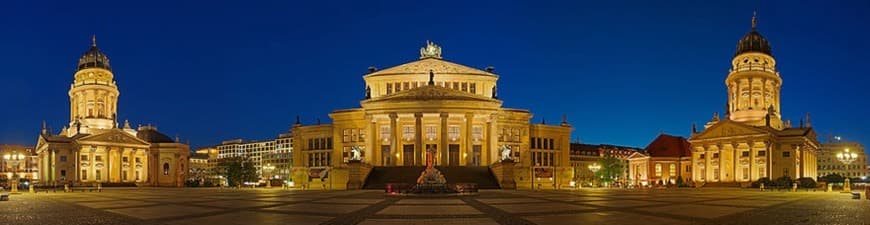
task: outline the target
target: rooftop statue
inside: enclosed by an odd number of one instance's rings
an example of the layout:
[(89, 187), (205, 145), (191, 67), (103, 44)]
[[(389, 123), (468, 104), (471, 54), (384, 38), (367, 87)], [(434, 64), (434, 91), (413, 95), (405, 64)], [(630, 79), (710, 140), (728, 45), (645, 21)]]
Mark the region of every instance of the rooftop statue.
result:
[(427, 45), (424, 47), (420, 49), (420, 57), (421, 59), (430, 58), (434, 58), (441, 59), (441, 47), (436, 44), (433, 42), (427, 40)]

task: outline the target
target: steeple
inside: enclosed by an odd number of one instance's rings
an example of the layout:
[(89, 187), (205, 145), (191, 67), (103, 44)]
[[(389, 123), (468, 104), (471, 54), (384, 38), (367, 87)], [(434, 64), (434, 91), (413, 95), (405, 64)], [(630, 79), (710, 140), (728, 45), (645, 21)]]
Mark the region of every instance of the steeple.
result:
[(46, 121), (44, 119), (42, 122), (42, 126), (41, 133), (43, 134), (47, 134), (49, 133), (47, 127)]
[(809, 128), (811, 127), (811, 118), (810, 113), (807, 113), (806, 116), (806, 127)]

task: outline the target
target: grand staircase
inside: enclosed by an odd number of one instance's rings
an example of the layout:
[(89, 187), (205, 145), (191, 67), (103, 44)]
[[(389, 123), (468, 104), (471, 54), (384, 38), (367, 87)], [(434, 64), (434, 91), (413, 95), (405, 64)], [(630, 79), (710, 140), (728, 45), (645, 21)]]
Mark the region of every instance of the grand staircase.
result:
[[(449, 184), (462, 183), (476, 183), (479, 189), (498, 189), (499, 187), (497, 180), (487, 166), (436, 166), (435, 168), (441, 171)], [(363, 187), (365, 189), (384, 189), (388, 183), (401, 183), (414, 184), (425, 167), (421, 166), (399, 166), (397, 167), (374, 167), (369, 174)]]

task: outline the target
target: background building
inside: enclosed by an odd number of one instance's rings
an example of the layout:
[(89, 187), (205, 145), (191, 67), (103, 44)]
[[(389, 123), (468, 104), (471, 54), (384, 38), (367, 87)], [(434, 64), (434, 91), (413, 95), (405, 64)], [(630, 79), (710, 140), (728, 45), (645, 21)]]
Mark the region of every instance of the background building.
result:
[(655, 185), (659, 184), (663, 185), (676, 184), (680, 182), (688, 183), (692, 178), (691, 149), (690, 144), (684, 137), (675, 136), (664, 134), (660, 134), (657, 138), (652, 141), (644, 150), (633, 154), (629, 157), (630, 165), (630, 169), (629, 176), (634, 185)]
[(814, 131), (811, 127), (809, 113), (798, 127), (792, 127), (790, 121), (782, 119), (780, 96), (782, 78), (776, 68), (776, 62), (771, 51), (771, 45), (757, 30), (757, 19), (753, 16), (751, 29), (738, 43), (725, 84), (727, 89), (727, 101), (724, 119), (720, 120), (718, 112), (699, 134), (693, 124), (692, 135), (689, 140), (692, 148), (692, 173), (694, 182), (709, 183), (722, 183), (728, 186), (737, 186), (766, 177), (773, 179), (785, 176), (795, 179), (805, 177), (817, 179), (816, 153), (820, 148)]
[(272, 140), (246, 141), (239, 139), (225, 141), (213, 148), (217, 150), (216, 158), (210, 158), (209, 160), (214, 162), (214, 167), (220, 160), (239, 157), (251, 159), (261, 178), (262, 179), (279, 179), (283, 180), (288, 179), (293, 160), (293, 136), (289, 133), (285, 133)]
[(0, 187), (7, 187), (10, 183), (8, 182), (14, 179), (29, 181), (34, 181), (40, 179), (38, 172), (38, 158), (33, 146), (15, 145), (0, 144)]
[[(819, 155), (818, 162), (819, 177), (834, 174), (838, 174), (844, 177), (853, 178), (860, 178), (864, 179), (869, 176), (867, 159), (864, 146), (856, 142), (852, 142), (835, 140), (827, 142), (821, 144), (822, 150)], [(837, 157), (838, 154), (854, 154), (856, 157), (847, 164), (847, 163)]]
[(120, 94), (107, 56), (97, 47), (95, 38), (90, 49), (81, 56), (68, 95), (70, 102), (69, 127), (65, 126), (59, 133), (53, 134), (44, 123), (36, 145), (39, 161), (40, 176), (45, 184), (72, 183), (106, 183), (115, 184), (181, 187), (187, 178), (189, 150), (189, 146), (158, 132), (155, 126), (140, 126), (134, 131), (126, 120), (121, 128), (117, 121), (117, 101)]
[(586, 186), (593, 183), (594, 172), (589, 169), (589, 165), (598, 164), (603, 157), (608, 156), (613, 156), (622, 161), (623, 165), (622, 176), (617, 179), (617, 182), (630, 180), (629, 171), (629, 158), (632, 154), (641, 150), (641, 149), (634, 147), (621, 146), (605, 144), (593, 144), (571, 143), (570, 161), (570, 165), (574, 168), (575, 180), (582, 185)]

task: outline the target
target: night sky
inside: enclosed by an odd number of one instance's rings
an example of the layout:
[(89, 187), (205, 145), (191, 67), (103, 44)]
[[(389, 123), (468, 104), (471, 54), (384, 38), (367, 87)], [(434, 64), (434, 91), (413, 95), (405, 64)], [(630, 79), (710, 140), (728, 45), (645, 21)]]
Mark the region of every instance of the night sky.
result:
[(587, 143), (604, 143), (644, 147), (661, 132), (688, 136), (692, 123), (705, 124), (716, 111), (722, 112), (726, 101), (725, 79), (737, 42), (749, 29), (753, 9), (758, 8), (759, 31), (770, 41), (783, 79), (782, 102), (784, 114), (795, 127), (808, 111), (821, 142), (831, 135), (870, 144), (870, 113), (867, 64), (870, 59), (870, 1), (675, 1), (666, 3), (657, 1), (539, 1), (517, 2), (495, 1), (350, 1), (241, 1), (233, 3), (222, 1), (62, 1), (5, 1), (0, 9), (0, 44), (4, 53), (0, 55), (0, 93), (4, 97), (0, 106), (0, 143), (35, 144), (43, 119), (57, 133), (68, 121), (68, 92), (78, 57), (89, 48), (91, 35), (96, 33), (98, 46), (109, 55), (120, 90), (119, 117), (136, 124), (153, 124), (170, 136), (179, 135), (196, 147), (214, 145), (228, 139), (269, 139), (289, 130), (298, 114), (306, 125), (319, 119), (328, 123), (331, 110), (357, 107), (364, 96), (363, 76), (369, 66), (385, 68), (415, 60), (427, 39), (442, 45), (444, 59), (478, 68), (494, 66), (499, 76), (499, 95), (506, 107), (530, 109), (534, 114), (533, 122), (557, 123), (564, 113), (575, 129), (573, 137)]

